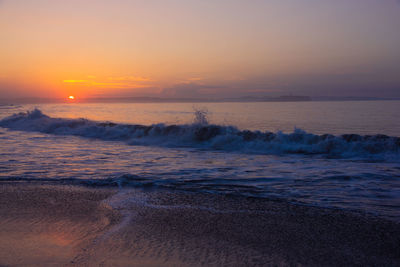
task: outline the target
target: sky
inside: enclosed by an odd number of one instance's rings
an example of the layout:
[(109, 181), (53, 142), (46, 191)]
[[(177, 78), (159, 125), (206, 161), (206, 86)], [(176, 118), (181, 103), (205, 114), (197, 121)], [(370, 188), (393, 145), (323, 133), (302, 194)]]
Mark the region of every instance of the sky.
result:
[(78, 98), (101, 97), (181, 97), (185, 98), (299, 95), (322, 96), (400, 97), (400, 0), (154, 0), (0, 0), (0, 98), (37, 97), (63, 98), (73, 94)]

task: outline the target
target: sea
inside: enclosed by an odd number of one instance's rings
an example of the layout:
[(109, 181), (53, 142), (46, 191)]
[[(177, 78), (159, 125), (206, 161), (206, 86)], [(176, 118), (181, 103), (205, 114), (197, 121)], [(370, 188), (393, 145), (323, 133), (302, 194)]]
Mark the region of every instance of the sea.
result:
[(203, 103), (80, 103), (20, 105), (10, 103), (0, 105), (0, 183), (22, 183), (57, 184), (127, 188), (132, 187), (148, 190), (170, 190), (288, 201), (296, 204), (361, 212), (400, 221), (400, 101), (321, 101), (300, 102)]

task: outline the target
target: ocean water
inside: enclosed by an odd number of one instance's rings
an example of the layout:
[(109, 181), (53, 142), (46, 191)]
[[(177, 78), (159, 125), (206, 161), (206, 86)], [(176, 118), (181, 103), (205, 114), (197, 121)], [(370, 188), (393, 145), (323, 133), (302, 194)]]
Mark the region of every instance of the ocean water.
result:
[(81, 184), (95, 186), (138, 187), (152, 189), (180, 190), (288, 200), (295, 203), (360, 211), (400, 220), (400, 115), (400, 101), (362, 101), (354, 102), (217, 103), (85, 104), (0, 105), (0, 181), (10, 183), (25, 181), (43, 183)]

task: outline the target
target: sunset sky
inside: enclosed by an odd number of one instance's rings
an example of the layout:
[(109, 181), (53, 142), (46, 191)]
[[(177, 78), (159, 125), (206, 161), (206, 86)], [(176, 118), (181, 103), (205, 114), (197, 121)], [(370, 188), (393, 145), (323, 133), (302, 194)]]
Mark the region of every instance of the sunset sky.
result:
[(62, 98), (74, 94), (77, 98), (96, 97), (153, 96), (160, 97), (211, 97), (274, 96), (291, 94), (317, 96), (369, 96), (400, 97), (400, 2), (395, 0), (161, 0), (67, 0), (0, 0), (0, 98), (29, 97), (51, 97)]

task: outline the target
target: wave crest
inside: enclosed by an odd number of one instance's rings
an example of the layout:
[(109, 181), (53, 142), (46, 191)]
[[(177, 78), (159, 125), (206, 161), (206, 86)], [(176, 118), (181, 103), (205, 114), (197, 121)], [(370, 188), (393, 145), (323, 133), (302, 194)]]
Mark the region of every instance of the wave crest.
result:
[(336, 136), (330, 134), (318, 135), (306, 132), (300, 129), (295, 129), (293, 133), (251, 131), (247, 130), (240, 130), (233, 126), (225, 126), (208, 124), (205, 114), (195, 114), (196, 118), (194, 124), (176, 125), (155, 124), (148, 126), (144, 125), (126, 124), (107, 122), (99, 122), (83, 119), (52, 118), (44, 114), (38, 109), (26, 112), (15, 114), (0, 120), (0, 126), (8, 129), (26, 131), (32, 131), (60, 135), (71, 135), (104, 140), (123, 141), (132, 145), (151, 145), (181, 147), (188, 147), (234, 151), (249, 153), (276, 154), (319, 154), (334, 157), (362, 157), (362, 158), (385, 154), (393, 155), (397, 158), (400, 153), (400, 138), (383, 135), (368, 135), (348, 134)]

